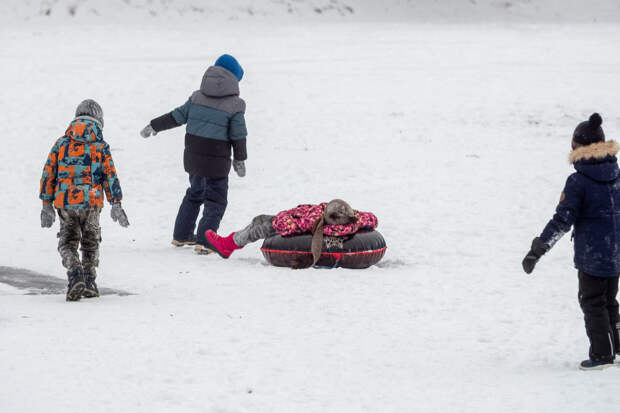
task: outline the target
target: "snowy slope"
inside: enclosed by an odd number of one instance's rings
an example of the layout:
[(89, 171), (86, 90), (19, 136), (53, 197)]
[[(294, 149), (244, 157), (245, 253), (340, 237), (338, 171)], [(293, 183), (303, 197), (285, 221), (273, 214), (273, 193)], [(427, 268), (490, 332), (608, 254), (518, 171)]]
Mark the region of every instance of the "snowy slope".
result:
[(195, 24), (216, 21), (255, 20), (276, 19), (277, 21), (302, 19), (307, 20), (348, 20), (440, 22), (489, 22), (498, 23), (518, 21), (523, 22), (618, 22), (620, 18), (620, 3), (616, 0), (593, 0), (586, 2), (581, 0), (354, 0), (136, 0), (3, 0), (0, 4), (0, 20), (10, 24), (18, 24), (24, 21), (47, 22), (77, 22), (85, 18), (91, 21), (122, 21), (128, 24), (138, 21), (151, 21), (153, 25), (174, 21), (191, 22)]
[[(105, 138), (110, 143), (125, 195), (124, 205), (132, 225), (122, 230), (103, 211), (100, 284), (136, 294), (68, 304), (60, 295), (30, 295), (0, 283), (0, 407), (1, 412), (95, 411), (144, 412), (556, 412), (614, 411), (619, 405), (620, 368), (585, 374), (575, 367), (587, 354), (587, 342), (576, 297), (577, 282), (568, 237), (543, 259), (532, 278), (520, 270), (520, 260), (551, 214), (570, 168), (566, 160), (572, 128), (595, 110), (603, 114), (608, 138), (619, 136), (618, 85), (620, 78), (620, 29), (615, 25), (422, 25), (369, 22), (299, 22), (227, 21), (198, 26), (175, 21), (154, 25), (148, 19), (127, 27), (105, 17), (96, 25), (44, 24), (34, 21), (0, 29), (0, 123), (3, 127), (0, 156), (0, 264), (64, 277), (55, 249), (57, 224), (51, 231), (39, 228), (38, 180), (49, 148), (65, 129), (78, 101), (91, 96), (102, 104), (106, 118)], [(180, 105), (199, 84), (204, 68), (225, 50), (239, 57), (247, 72), (240, 87), (248, 105), (248, 177), (241, 179), (231, 174), (229, 208), (222, 224), (223, 234), (241, 227), (256, 213), (270, 213), (302, 203), (343, 197), (355, 207), (375, 212), (390, 249), (381, 265), (364, 271), (330, 270), (293, 271), (266, 266), (256, 244), (225, 260), (169, 246), (174, 217), (188, 180), (182, 169), (183, 131), (178, 128), (144, 141), (137, 133), (150, 119)]]

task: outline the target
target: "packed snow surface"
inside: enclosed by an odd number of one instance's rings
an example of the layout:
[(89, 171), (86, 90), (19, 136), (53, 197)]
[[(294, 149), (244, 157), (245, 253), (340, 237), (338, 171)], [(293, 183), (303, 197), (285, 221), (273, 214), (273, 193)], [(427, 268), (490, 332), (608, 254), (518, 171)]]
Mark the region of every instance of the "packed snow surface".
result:
[[(132, 225), (125, 230), (110, 220), (107, 206), (102, 215), (100, 286), (132, 293), (67, 304), (63, 295), (36, 295), (0, 282), (0, 412), (159, 412), (576, 412), (613, 411), (620, 406), (620, 367), (598, 372), (580, 372), (576, 365), (587, 356), (587, 341), (577, 300), (577, 279), (568, 236), (561, 240), (528, 278), (521, 270), (520, 261), (551, 215), (571, 167), (566, 163), (572, 129), (594, 111), (602, 113), (608, 139), (619, 134), (620, 27), (602, 24), (454, 25), (308, 21), (220, 21), (202, 25), (157, 21), (118, 25), (112, 20), (73, 20), (7, 24), (0, 27), (0, 124), (4, 125), (0, 158), (0, 265), (64, 278), (56, 248), (57, 222), (51, 231), (39, 228), (38, 182), (47, 153), (69, 123), (76, 105), (84, 98), (98, 99), (105, 113), (105, 138), (110, 144), (125, 196), (123, 203)], [(277, 212), (301, 203), (343, 198), (355, 208), (375, 212), (389, 248), (383, 262), (367, 270), (291, 270), (267, 266), (256, 243), (224, 259), (170, 246), (174, 217), (189, 180), (182, 167), (183, 131), (181, 127), (144, 140), (137, 133), (149, 120), (182, 104), (199, 85), (204, 70), (224, 51), (237, 56), (246, 70), (240, 89), (247, 103), (248, 145), (247, 177), (230, 176), (229, 206), (219, 231), (224, 234), (242, 227), (256, 214)]]
[(344, 20), (426, 22), (583, 22), (620, 22), (620, 2), (615, 0), (517, 0), (299, 0), (82, 0), (1, 0), (0, 5), (0, 21), (11, 23), (19, 22), (64, 21), (87, 19), (132, 23), (138, 21), (159, 24), (172, 21), (195, 24), (225, 20), (229, 21), (265, 19), (295, 19)]

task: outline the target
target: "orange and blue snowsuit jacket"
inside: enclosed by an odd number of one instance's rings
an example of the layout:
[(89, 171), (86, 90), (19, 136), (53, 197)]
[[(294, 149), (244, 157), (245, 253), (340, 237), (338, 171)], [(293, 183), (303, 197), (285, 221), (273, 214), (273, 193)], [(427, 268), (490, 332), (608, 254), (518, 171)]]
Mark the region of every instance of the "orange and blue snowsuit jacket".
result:
[(103, 209), (103, 192), (110, 203), (120, 202), (122, 198), (122, 192), (112, 158), (109, 145), (104, 141), (100, 124), (93, 118), (82, 116), (73, 120), (69, 126), (63, 137), (59, 138), (52, 148), (45, 165), (40, 183), (40, 199), (45, 203), (52, 203), (57, 209)]

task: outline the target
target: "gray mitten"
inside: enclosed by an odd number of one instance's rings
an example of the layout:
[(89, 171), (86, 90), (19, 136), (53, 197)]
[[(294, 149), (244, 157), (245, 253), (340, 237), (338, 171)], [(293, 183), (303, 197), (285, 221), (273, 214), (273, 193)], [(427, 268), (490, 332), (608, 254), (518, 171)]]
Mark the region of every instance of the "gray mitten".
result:
[(53, 224), (55, 221), (56, 214), (54, 209), (52, 205), (48, 203), (44, 203), (41, 212), (41, 227), (44, 228), (50, 228)]
[(116, 202), (118, 203), (113, 204), (111, 211), (111, 217), (114, 222), (118, 222), (122, 227), (126, 227), (129, 226), (129, 222), (126, 214), (122, 208), (120, 202)]
[(233, 168), (239, 177), (243, 177), (246, 175), (246, 171), (244, 161), (234, 160), (233, 159), (232, 164)]
[(147, 138), (151, 136), (155, 136), (157, 133), (152, 127), (149, 123), (147, 126), (143, 128), (140, 132), (140, 134), (143, 138)]

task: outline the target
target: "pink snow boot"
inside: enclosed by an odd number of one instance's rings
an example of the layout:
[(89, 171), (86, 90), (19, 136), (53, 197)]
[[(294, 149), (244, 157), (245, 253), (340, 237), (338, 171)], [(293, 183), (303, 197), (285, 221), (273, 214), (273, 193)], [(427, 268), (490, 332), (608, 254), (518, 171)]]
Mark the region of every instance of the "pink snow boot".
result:
[(244, 247), (236, 245), (233, 238), (235, 234), (234, 232), (226, 237), (222, 237), (217, 234), (211, 230), (207, 230), (205, 234), (206, 236), (207, 243), (206, 247), (216, 252), (223, 258), (227, 259), (236, 250)]

